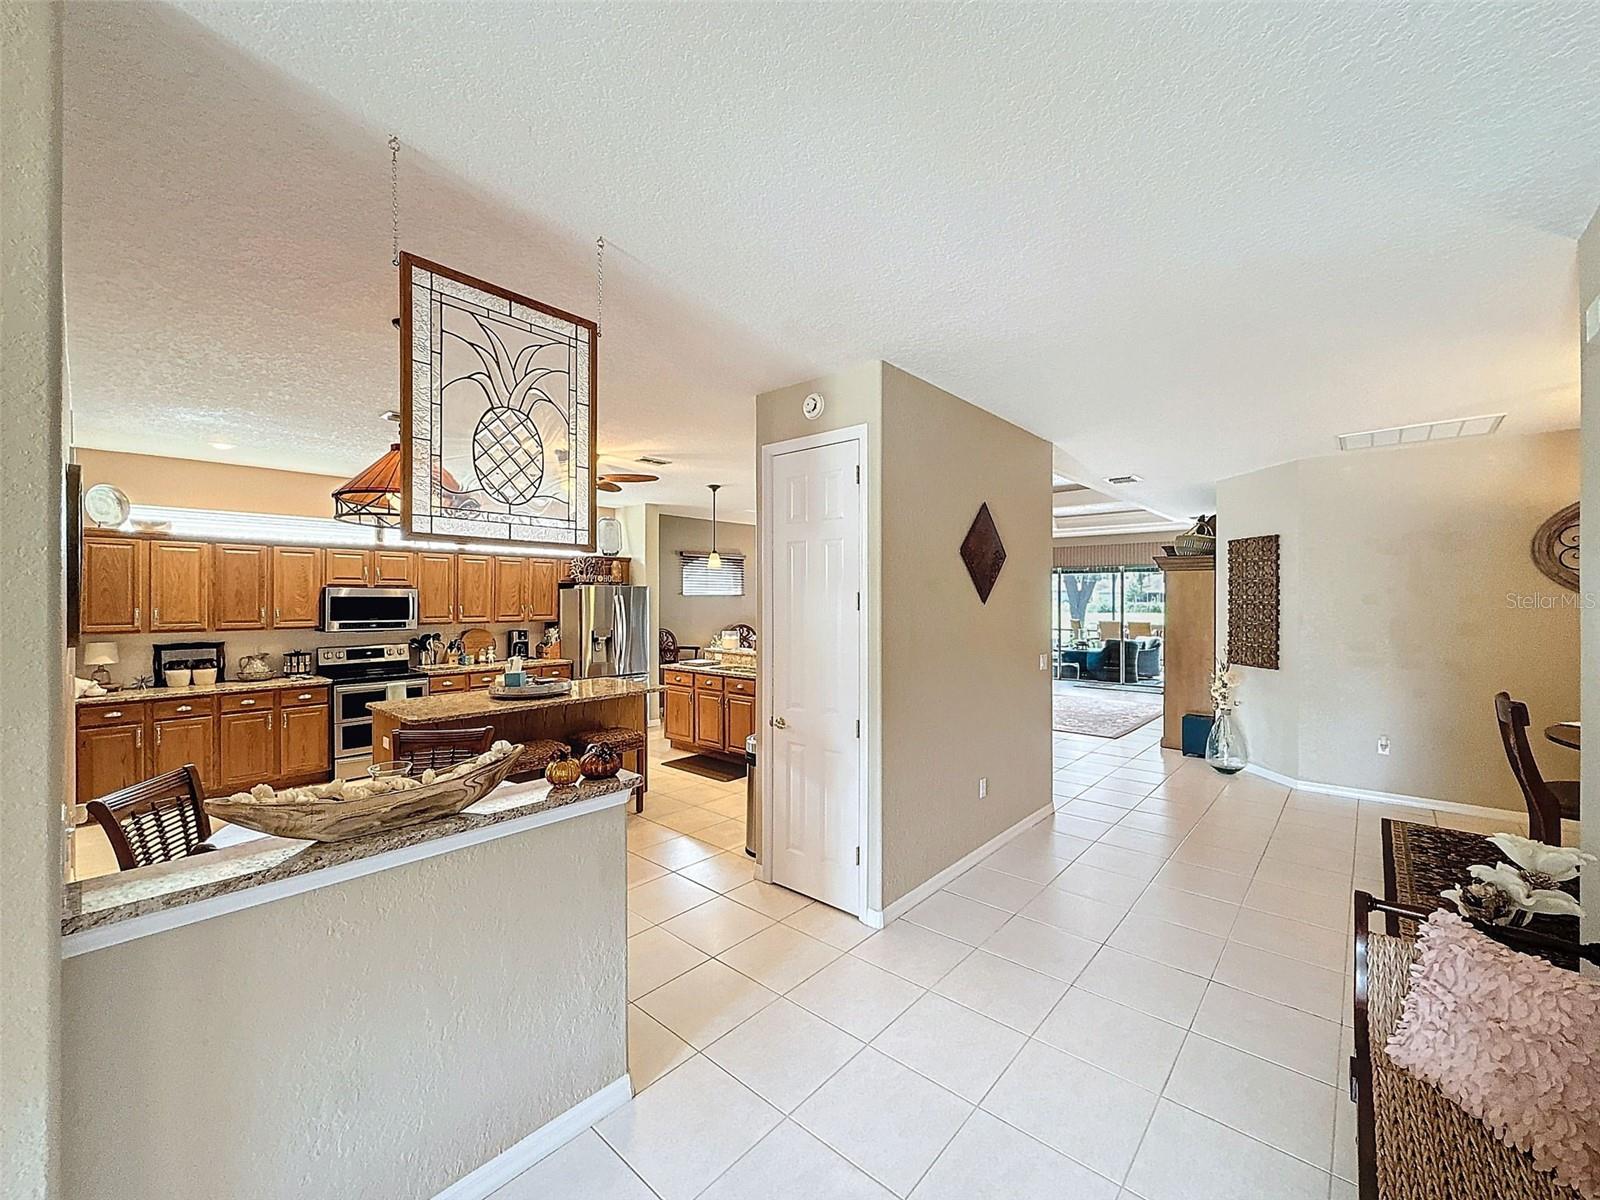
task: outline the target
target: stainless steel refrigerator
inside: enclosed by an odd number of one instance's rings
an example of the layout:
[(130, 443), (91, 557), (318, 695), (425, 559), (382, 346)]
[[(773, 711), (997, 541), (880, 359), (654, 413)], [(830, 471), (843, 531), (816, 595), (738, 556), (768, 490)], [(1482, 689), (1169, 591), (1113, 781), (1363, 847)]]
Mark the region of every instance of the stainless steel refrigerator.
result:
[(647, 587), (598, 584), (579, 584), (560, 588), (560, 630), (563, 655), (573, 660), (573, 678), (612, 677), (647, 677), (655, 641), (651, 632)]

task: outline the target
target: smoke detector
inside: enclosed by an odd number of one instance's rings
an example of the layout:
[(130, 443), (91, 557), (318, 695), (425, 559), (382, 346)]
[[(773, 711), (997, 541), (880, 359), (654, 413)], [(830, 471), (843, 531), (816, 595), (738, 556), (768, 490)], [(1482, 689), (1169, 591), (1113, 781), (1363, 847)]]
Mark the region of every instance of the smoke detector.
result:
[(1348, 451), (1416, 444), (1492, 434), (1499, 428), (1505, 417), (1504, 413), (1463, 418), (1449, 419), (1339, 435), (1338, 444), (1341, 451)]

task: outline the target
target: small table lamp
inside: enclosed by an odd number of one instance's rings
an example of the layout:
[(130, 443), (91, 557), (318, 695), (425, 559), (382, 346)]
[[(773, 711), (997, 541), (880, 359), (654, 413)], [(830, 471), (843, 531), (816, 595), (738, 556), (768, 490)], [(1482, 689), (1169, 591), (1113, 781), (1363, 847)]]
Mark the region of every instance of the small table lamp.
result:
[(85, 664), (94, 668), (90, 677), (96, 683), (103, 687), (109, 686), (112, 680), (105, 666), (119, 663), (119, 656), (116, 644), (109, 642), (89, 642), (84, 645), (83, 660)]

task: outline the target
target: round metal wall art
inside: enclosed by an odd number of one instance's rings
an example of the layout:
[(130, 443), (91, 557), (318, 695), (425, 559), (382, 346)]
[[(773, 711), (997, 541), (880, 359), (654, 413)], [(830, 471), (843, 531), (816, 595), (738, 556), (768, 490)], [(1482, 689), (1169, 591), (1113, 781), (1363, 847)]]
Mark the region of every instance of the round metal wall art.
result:
[(1573, 503), (1558, 511), (1539, 526), (1532, 539), (1531, 554), (1534, 563), (1544, 575), (1562, 587), (1577, 591), (1579, 576), (1579, 503)]

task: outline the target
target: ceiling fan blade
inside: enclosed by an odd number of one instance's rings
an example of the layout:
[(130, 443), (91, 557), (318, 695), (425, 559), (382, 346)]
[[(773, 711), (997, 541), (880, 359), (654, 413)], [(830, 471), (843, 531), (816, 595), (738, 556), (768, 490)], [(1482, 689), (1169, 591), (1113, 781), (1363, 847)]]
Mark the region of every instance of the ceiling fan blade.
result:
[(595, 484), (597, 491), (612, 492), (619, 492), (623, 489), (618, 484), (602, 479)]
[(658, 475), (637, 473), (604, 473), (599, 476), (599, 480), (615, 483), (644, 483), (658, 481), (660, 477)]

